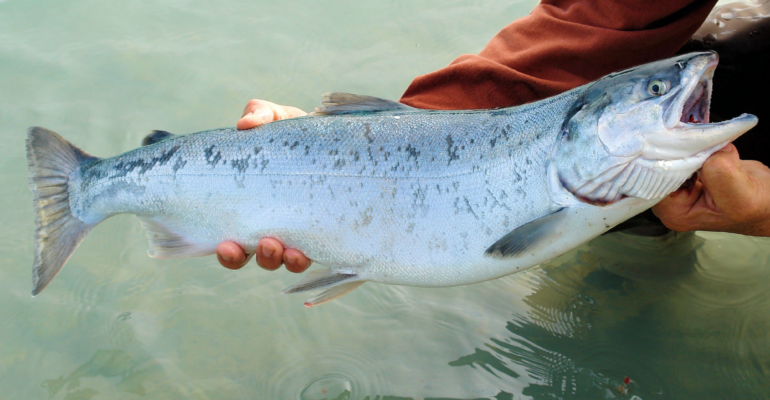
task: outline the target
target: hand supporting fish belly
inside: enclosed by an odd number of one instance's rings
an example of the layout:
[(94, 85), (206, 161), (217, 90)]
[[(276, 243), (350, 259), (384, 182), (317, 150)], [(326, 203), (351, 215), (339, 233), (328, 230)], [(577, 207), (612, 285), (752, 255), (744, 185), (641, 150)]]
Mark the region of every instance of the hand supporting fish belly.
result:
[(327, 94), (313, 115), (274, 122), (251, 130), (220, 129), (178, 136), (156, 130), (144, 140), (145, 146), (105, 160), (88, 155), (49, 129), (30, 128), (27, 141), (30, 187), (34, 195), (36, 219), (33, 295), (40, 293), (56, 275), (89, 231), (106, 218), (123, 213), (137, 214), (148, 234), (151, 257), (170, 258), (212, 255), (218, 243), (232, 240), (252, 252), (261, 238), (274, 237), (326, 267), (309, 273), (285, 293), (319, 291), (305, 306), (321, 304), (344, 295), (365, 282), (431, 287), (470, 284), (503, 276), (543, 263), (597, 236), (660, 201), (696, 172), (708, 157), (758, 123), (756, 117), (745, 114), (726, 122), (709, 123), (710, 82), (718, 60), (716, 53), (694, 53), (631, 68), (543, 101), (505, 109), (452, 111), (420, 110), (382, 99), (338, 93)]

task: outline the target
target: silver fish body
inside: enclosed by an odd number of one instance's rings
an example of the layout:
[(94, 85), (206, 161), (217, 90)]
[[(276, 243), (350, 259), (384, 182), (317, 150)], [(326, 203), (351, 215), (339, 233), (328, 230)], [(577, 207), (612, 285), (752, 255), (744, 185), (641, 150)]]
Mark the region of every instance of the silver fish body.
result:
[[(314, 305), (336, 298), (367, 281), (414, 286), (453, 286), (489, 280), (531, 267), (566, 252), (655, 204), (697, 169), (709, 154), (753, 124), (748, 116), (734, 123), (742, 126), (706, 147), (691, 151), (686, 169), (666, 166), (656, 187), (637, 172), (642, 183), (628, 181), (634, 172), (614, 172), (622, 178), (601, 178), (611, 171), (661, 168), (654, 159), (640, 168), (622, 138), (604, 139), (591, 118), (580, 116), (597, 87), (590, 84), (536, 103), (504, 109), (467, 111), (423, 111), (368, 97), (343, 96), (343, 102), (328, 101), (321, 114), (275, 122), (247, 131), (220, 129), (173, 137), (104, 160), (91, 157), (48, 130), (32, 128), (28, 140), (31, 187), (35, 193), (38, 222), (34, 294), (50, 282), (88, 230), (108, 217), (126, 212), (140, 217), (149, 235), (151, 256), (164, 258), (212, 255), (218, 242), (235, 241), (252, 253), (260, 239), (271, 236), (331, 269), (310, 274), (288, 291), (327, 290), (305, 304)], [(600, 173), (569, 161), (571, 152), (597, 158), (588, 164), (608, 164)], [(601, 154), (602, 148), (622, 148), (621, 154)], [(68, 167), (55, 168), (56, 161)], [(589, 146), (579, 140), (593, 140)], [(60, 177), (50, 175), (58, 169)]]
[(368, 115), (340, 115), (305, 117), (275, 122), (247, 131), (224, 129), (187, 135), (130, 151), (117, 157), (99, 160), (80, 169), (71, 179), (70, 194), (74, 216), (92, 224), (118, 213), (131, 213), (150, 220), (187, 239), (191, 245), (180, 255), (154, 246), (150, 254), (163, 257), (212, 254), (218, 242), (233, 240), (252, 252), (261, 238), (274, 236), (290, 248), (298, 248), (317, 263), (336, 269), (345, 269), (377, 282), (421, 286), (447, 286), (481, 281), (512, 273), (510, 262), (484, 256), (485, 249), (514, 228), (560, 208), (549, 197), (545, 165), (565, 113), (579, 92), (573, 92), (539, 104), (496, 111), (394, 111)]

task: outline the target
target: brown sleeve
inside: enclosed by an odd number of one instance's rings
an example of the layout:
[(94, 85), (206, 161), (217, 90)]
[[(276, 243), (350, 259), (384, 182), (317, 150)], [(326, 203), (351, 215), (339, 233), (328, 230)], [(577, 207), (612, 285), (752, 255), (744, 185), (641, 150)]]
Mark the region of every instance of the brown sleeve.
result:
[(462, 55), (445, 68), (416, 78), (407, 89), (400, 101), (413, 107), (435, 109), (478, 109), (511, 106), (546, 98), (586, 83), (612, 72), (674, 55), (700, 27), (718, 0), (543, 0), (528, 16), (514, 21), (497, 34), (478, 55)]

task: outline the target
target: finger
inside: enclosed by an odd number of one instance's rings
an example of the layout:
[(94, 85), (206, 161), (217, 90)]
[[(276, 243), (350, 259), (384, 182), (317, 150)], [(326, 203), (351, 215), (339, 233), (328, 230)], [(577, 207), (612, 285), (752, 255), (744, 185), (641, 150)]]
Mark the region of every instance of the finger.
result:
[(295, 107), (279, 105), (265, 100), (254, 99), (249, 101), (244, 109), (243, 115), (236, 125), (237, 129), (241, 130), (254, 128), (254, 127), (278, 120), (307, 115), (304, 111)]
[(311, 264), (311, 260), (306, 257), (303, 253), (298, 250), (294, 249), (284, 249), (283, 260), (287, 270), (291, 272), (298, 273), (304, 272)]
[(704, 164), (702, 171), (702, 180), (710, 195), (709, 204), (714, 210), (720, 212), (727, 218), (734, 221), (741, 221), (746, 218), (750, 218), (756, 206), (755, 201), (758, 197), (752, 195), (756, 190), (754, 182), (748, 173), (744, 170), (738, 153), (734, 146), (730, 144), (720, 151), (711, 156)]
[(696, 174), (689, 179), (677, 190), (665, 197), (656, 205), (652, 209), (654, 214), (659, 217), (680, 213), (691, 208), (698, 200), (702, 193), (702, 184)]
[(283, 263), (283, 257), (284, 249), (282, 244), (278, 240), (271, 238), (264, 238), (257, 244), (256, 256), (258, 265), (264, 269), (272, 271), (278, 269)]
[(223, 242), (218, 245), (216, 249), (217, 258), (221, 265), (229, 269), (237, 270), (243, 267), (248, 262), (251, 257), (246, 255), (242, 248), (237, 244), (233, 242)]
[(298, 117), (307, 115), (306, 112), (295, 107), (289, 106), (278, 105), (274, 103), (267, 102), (273, 113), (273, 121), (285, 119)]
[(677, 231), (689, 231), (695, 229), (692, 225), (693, 209), (702, 195), (702, 183), (697, 179), (694, 184), (681, 188), (667, 196), (651, 209), (658, 218), (660, 218), (664, 225), (670, 229)]
[(269, 105), (275, 106), (275, 104), (262, 100), (254, 99), (249, 101), (244, 109), (242, 116), (236, 124), (236, 128), (240, 130), (249, 129), (271, 122), (275, 120), (274, 108)]

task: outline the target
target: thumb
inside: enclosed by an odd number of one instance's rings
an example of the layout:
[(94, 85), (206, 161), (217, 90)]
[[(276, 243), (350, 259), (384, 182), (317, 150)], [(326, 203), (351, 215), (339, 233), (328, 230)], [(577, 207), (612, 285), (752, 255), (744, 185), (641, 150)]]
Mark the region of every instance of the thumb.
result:
[(701, 196), (703, 184), (697, 178), (693, 177), (684, 185), (681, 188), (667, 196), (652, 208), (653, 213), (662, 221), (664, 225), (670, 229), (677, 231), (689, 231), (698, 228), (692, 224), (691, 217), (692, 208)]
[(751, 200), (752, 196), (746, 196), (747, 192), (754, 190), (754, 183), (747, 172), (743, 169), (738, 152), (734, 145), (730, 144), (707, 159), (702, 168), (701, 179), (708, 194), (713, 202), (712, 206), (723, 213), (728, 219), (732, 219), (730, 214), (744, 209), (748, 206), (746, 202)]

